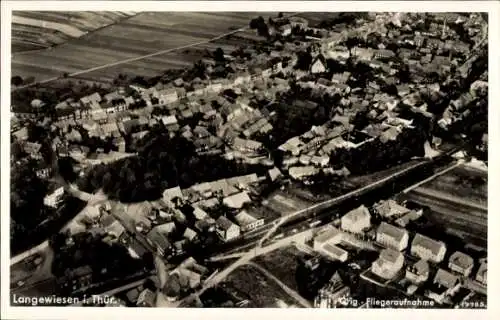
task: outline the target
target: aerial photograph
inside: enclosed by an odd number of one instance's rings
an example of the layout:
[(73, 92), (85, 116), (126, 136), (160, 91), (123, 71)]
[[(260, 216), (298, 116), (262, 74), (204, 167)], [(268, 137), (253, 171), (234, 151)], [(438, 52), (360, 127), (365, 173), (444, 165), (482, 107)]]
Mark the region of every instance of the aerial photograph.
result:
[(10, 159), (10, 245), (9, 306), (185, 308), (330, 308), (487, 309), (488, 167), (488, 12), (288, 12), (46, 11), (12, 11), (10, 46), (10, 120)]

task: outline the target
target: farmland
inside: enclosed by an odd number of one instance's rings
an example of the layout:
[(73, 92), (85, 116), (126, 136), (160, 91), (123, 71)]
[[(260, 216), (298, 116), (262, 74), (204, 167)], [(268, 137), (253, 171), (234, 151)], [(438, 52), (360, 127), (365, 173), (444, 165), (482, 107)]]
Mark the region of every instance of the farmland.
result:
[(64, 73), (72, 74), (79, 71), (165, 50), (196, 44), (188, 49), (170, 52), (87, 73), (81, 77), (105, 82), (110, 81), (120, 73), (129, 75), (154, 76), (168, 69), (182, 68), (190, 65), (201, 57), (205, 49), (214, 50), (219, 47), (226, 51), (233, 50), (246, 39), (251, 40), (256, 38), (255, 33), (249, 30), (240, 32), (238, 41), (223, 39), (210, 43), (203, 43), (208, 40), (239, 28), (248, 26), (250, 19), (259, 15), (266, 17), (276, 14), (270, 14), (243, 12), (215, 12), (211, 13), (193, 12), (143, 12), (131, 18), (87, 34), (48, 50), (39, 50), (32, 53), (14, 54), (12, 60), (12, 75), (19, 75), (23, 77), (32, 76), (39, 80), (60, 76)]
[[(33, 77), (38, 81), (57, 78), (66, 73), (76, 78), (102, 82), (110, 82), (120, 74), (149, 77), (156, 76), (169, 69), (181, 69), (202, 58), (206, 50), (212, 51), (219, 47), (228, 52), (262, 38), (258, 37), (253, 30), (237, 30), (248, 26), (251, 19), (260, 15), (265, 19), (272, 16), (277, 16), (276, 12), (267, 13), (243, 12), (142, 12), (130, 18), (87, 34), (49, 49), (12, 55), (12, 76)], [(299, 15), (309, 19), (314, 24), (325, 18), (336, 15), (334, 13), (304, 13)], [(228, 36), (221, 36), (229, 33), (233, 33)], [(177, 50), (168, 50), (181, 47)]]
[(28, 11), (14, 11), (12, 18), (12, 52), (16, 53), (24, 51), (43, 49), (63, 43), (69, 40), (79, 38), (87, 33), (122, 20), (134, 15), (136, 13), (130, 12), (56, 12), (46, 11), (42, 12)]
[(429, 207), (431, 211), (430, 216), (431, 220), (439, 224), (443, 224), (449, 232), (459, 236), (474, 244), (485, 247), (487, 236), (487, 179), (485, 173), (462, 165), (443, 175), (439, 176), (425, 184), (410, 191), (406, 196), (406, 198)]

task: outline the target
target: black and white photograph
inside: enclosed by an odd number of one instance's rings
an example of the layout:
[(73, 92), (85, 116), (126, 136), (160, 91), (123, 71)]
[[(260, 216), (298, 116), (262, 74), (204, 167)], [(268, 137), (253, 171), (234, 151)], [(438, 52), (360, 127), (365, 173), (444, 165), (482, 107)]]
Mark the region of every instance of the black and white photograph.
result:
[(101, 10), (99, 5), (76, 7), (67, 2), (58, 8), (33, 1), (33, 9), (9, 7), (8, 24), (2, 23), (2, 70), (2, 271), (2, 305), (30, 311), (37, 307), (232, 308), (414, 309), (488, 309), (488, 224), (494, 217), (488, 216), (489, 78), (492, 44), (490, 25), (494, 6), (447, 6), (434, 10), (430, 3), (396, 11), (388, 4), (383, 10), (335, 5), (298, 7), (274, 5), (273, 10), (261, 11), (259, 3), (245, 7), (224, 3), (213, 7), (182, 6), (183, 11), (163, 3), (142, 8), (117, 1)]

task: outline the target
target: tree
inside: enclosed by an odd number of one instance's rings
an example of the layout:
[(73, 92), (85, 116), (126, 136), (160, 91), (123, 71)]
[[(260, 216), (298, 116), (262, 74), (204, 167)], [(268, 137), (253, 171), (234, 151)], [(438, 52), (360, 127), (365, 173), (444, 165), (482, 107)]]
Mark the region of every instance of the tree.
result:
[(224, 52), (220, 47), (216, 49), (214, 53), (214, 57), (215, 61), (220, 62), (224, 62), (225, 60), (224, 56)]
[(19, 76), (13, 76), (11, 79), (11, 85), (17, 86), (21, 86), (24, 82), (23, 78)]
[(295, 67), (297, 69), (305, 71), (309, 70), (310, 65), (312, 61), (312, 57), (310, 53), (308, 52), (303, 51), (298, 54), (298, 58), (297, 63)]

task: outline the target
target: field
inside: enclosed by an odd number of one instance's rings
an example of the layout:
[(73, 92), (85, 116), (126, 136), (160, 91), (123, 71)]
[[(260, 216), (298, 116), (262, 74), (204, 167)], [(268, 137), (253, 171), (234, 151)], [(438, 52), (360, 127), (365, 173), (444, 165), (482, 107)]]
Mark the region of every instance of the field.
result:
[(87, 33), (122, 20), (134, 15), (134, 12), (56, 12), (46, 11), (42, 12), (28, 11), (14, 11), (12, 18), (12, 40), (11, 44), (13, 53), (32, 50), (43, 49), (63, 43), (69, 40), (79, 38)]
[(237, 269), (227, 277), (222, 287), (225, 291), (234, 296), (241, 297), (249, 301), (248, 307), (262, 308), (265, 307), (270, 308), (275, 307), (279, 307), (280, 302), (284, 302), (287, 305), (295, 305), (298, 303), (276, 284), (255, 268), (249, 265), (245, 265)]
[(294, 246), (290, 246), (273, 251), (265, 255), (258, 257), (253, 261), (266, 269), (290, 288), (297, 292), (298, 288), (295, 277), (296, 270), (298, 265), (297, 260), (298, 257), (305, 255)]
[[(73, 77), (103, 82), (110, 82), (119, 74), (126, 74), (130, 76), (155, 76), (169, 69), (183, 68), (200, 59), (207, 48), (212, 51), (219, 47), (227, 53), (238, 47), (259, 39), (254, 30), (236, 30), (248, 26), (251, 19), (261, 15), (265, 20), (278, 13), (250, 12), (142, 12), (130, 18), (86, 34), (78, 38), (48, 49), (12, 55), (12, 76), (33, 77), (38, 81), (60, 77), (66, 73), (70, 75), (77, 72), (83, 72)], [(336, 13), (304, 13), (300, 14), (314, 24), (325, 18), (334, 16)], [(159, 52), (160, 54), (132, 61), (127, 60)], [(209, 43), (205, 41), (233, 32), (230, 37), (221, 37)], [(162, 52), (178, 47), (182, 49), (168, 52)], [(128, 61), (117, 65), (108, 66), (124, 60)], [(98, 70), (88, 70), (98, 67)]]
[(429, 207), (431, 211), (429, 217), (433, 221), (446, 227), (449, 232), (463, 238), (467, 241), (486, 248), (487, 236), (487, 222), (488, 218), (487, 201), (487, 178), (484, 173), (465, 167), (458, 167), (409, 192), (406, 196), (406, 198)]
[[(69, 74), (83, 70), (160, 51), (199, 43), (248, 25), (250, 20), (260, 14), (266, 18), (271, 15), (243, 12), (214, 12), (210, 13), (196, 12), (143, 12), (131, 18), (87, 34), (76, 39), (47, 50), (40, 50), (32, 53), (14, 54), (12, 60), (12, 75), (19, 75), (23, 77), (33, 76), (38, 80), (61, 76), (64, 72)], [(205, 49), (214, 50), (219, 47), (226, 51), (230, 51), (237, 47), (238, 41), (220, 39), (219, 41), (197, 45), (192, 47), (151, 57), (109, 68), (97, 70), (84, 75), (85, 78), (103, 81), (109, 81), (116, 77), (119, 73), (133, 75), (154, 76), (168, 69), (187, 67), (200, 58)], [(250, 40), (255, 39), (254, 31), (244, 31), (238, 36)]]

